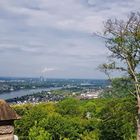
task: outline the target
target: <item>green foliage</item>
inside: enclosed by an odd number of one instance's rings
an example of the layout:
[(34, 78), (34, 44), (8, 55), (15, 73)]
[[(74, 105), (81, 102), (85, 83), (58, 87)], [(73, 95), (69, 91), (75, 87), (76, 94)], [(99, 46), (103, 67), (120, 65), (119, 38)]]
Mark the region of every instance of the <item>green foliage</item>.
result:
[(58, 112), (63, 115), (66, 115), (77, 116), (81, 114), (80, 105), (78, 100), (73, 98), (68, 98), (64, 100), (60, 102), (59, 101), (58, 108)]
[(90, 133), (86, 133), (88, 132), (84, 133), (84, 134), (82, 138), (82, 140), (99, 140), (99, 133), (100, 135), (99, 130), (94, 130), (96, 131), (91, 131)]
[(103, 140), (131, 140), (136, 138), (136, 119), (135, 121), (136, 115), (136, 107), (135, 100), (132, 98), (126, 98), (122, 99), (111, 99), (105, 106), (100, 113), (100, 119), (102, 120), (99, 127), (100, 128), (101, 138)]
[(31, 129), (34, 125), (35, 121), (38, 122), (42, 119), (46, 117), (48, 113), (46, 108), (47, 107), (43, 105), (45, 104), (38, 104), (40, 105), (32, 106), (33, 107), (29, 110), (25, 111), (25, 113), (22, 117), (22, 120), (20, 121), (16, 121), (15, 125), (16, 127), (16, 133), (18, 133), (24, 140), (24, 137), (28, 135), (29, 133), (30, 127)]
[(106, 89), (101, 95), (101, 97), (110, 98), (122, 98), (127, 96), (130, 95), (134, 94), (134, 85), (131, 79), (127, 77), (122, 77), (124, 78), (116, 78), (112, 79), (111, 86), (111, 88)]
[(18, 115), (19, 115), (23, 116), (28, 110), (32, 109), (33, 105), (31, 104), (23, 104), (25, 105), (20, 106), (22, 105), (16, 105), (12, 106), (16, 111)]
[(57, 114), (53, 114), (49, 115), (46, 119), (45, 117), (44, 119), (40, 121), (39, 125), (44, 127), (45, 129), (46, 130), (51, 134), (53, 139), (59, 140), (61, 136), (60, 135), (62, 130), (63, 122), (63, 117), (62, 119), (61, 115)]
[(18, 113), (22, 114), (22, 119), (14, 123), (16, 128), (15, 133), (19, 136), (20, 140), (113, 140), (131, 140), (135, 139), (136, 122), (135, 120), (136, 114), (135, 99), (126, 97), (125, 98), (103, 99), (105, 98), (98, 99), (81, 101), (76, 99), (70, 98), (64, 100), (55, 104), (53, 103), (43, 103), (32, 105), (29, 110), (24, 104), (19, 107), (14, 107), (18, 112)]
[(37, 124), (35, 121), (35, 125), (30, 129), (29, 134), (29, 140), (52, 140), (51, 135), (41, 127), (37, 126)]

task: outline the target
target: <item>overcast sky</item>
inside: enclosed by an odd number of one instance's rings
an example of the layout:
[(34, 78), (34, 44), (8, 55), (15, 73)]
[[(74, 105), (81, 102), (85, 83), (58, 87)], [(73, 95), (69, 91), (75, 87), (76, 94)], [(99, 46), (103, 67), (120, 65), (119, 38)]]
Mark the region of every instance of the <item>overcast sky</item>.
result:
[(58, 78), (105, 78), (104, 74), (103, 74), (97, 70), (97, 66), (102, 63), (107, 61), (106, 58), (108, 52), (104, 45), (104, 41), (97, 37), (93, 35), (92, 36), (93, 32), (103, 32), (103, 22), (109, 18), (123, 18), (127, 16), (130, 11), (138, 11), (140, 8), (140, 0), (0, 0), (0, 76), (13, 76), (38, 77), (41, 75), (46, 75), (47, 77)]

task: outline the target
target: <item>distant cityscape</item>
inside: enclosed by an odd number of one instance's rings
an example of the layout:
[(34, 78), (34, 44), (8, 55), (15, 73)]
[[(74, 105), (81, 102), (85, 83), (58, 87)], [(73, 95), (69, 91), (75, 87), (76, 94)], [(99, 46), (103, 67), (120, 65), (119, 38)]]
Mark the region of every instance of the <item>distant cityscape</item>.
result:
[[(0, 99), (2, 95), (7, 96), (9, 97), (7, 98), (6, 96), (7, 101), (11, 103), (15, 103), (19, 104), (24, 103), (31, 103), (48, 102), (52, 101), (55, 102), (59, 101), (67, 97), (73, 97), (81, 99), (89, 99), (98, 98), (103, 89), (109, 86), (109, 81), (105, 80), (101, 80), (81, 79), (47, 79), (41, 76), (42, 77), (36, 78), (0, 78)], [(16, 94), (17, 96), (13, 98), (14, 97), (10, 97), (11, 94)], [(35, 91), (29, 95), (29, 94), (30, 93), (26, 92), (31, 90)], [(38, 91), (39, 88), (42, 91)], [(24, 93), (23, 96), (20, 94)]]

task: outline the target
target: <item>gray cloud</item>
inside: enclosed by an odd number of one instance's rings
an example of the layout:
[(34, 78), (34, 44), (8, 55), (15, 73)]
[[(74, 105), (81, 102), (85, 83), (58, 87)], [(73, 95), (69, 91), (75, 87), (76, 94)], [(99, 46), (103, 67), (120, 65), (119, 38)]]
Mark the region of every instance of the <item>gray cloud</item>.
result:
[(55, 68), (56, 70), (51, 72), (47, 77), (67, 77), (90, 78), (90, 77), (97, 78), (103, 78), (103, 74), (102, 74), (96, 69), (99, 64), (106, 61), (106, 57), (108, 52), (104, 45), (104, 41), (95, 36), (92, 36), (92, 33), (97, 31), (101, 32), (103, 29), (103, 21), (109, 18), (116, 17), (123, 18), (131, 11), (135, 11), (139, 10), (140, 6), (140, 0), (127, 0), (123, 1), (119, 0), (118, 1), (110, 0), (69, 0), (65, 1), (59, 0), (12, 0), (5, 0), (0, 2), (0, 67), (1, 65), (0, 74), (2, 76), (41, 76), (41, 71), (45, 68)]

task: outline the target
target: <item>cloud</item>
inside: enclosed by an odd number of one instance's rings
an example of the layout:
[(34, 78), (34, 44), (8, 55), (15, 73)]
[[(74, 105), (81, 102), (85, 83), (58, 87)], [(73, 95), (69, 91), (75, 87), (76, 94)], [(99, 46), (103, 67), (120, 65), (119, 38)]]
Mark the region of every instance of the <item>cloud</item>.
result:
[[(134, 11), (139, 11), (140, 5), (140, 0), (126, 0), (124, 1), (120, 0), (116, 1), (112, 0), (46, 0), (5, 0), (0, 2), (0, 32), (1, 30), (0, 39), (0, 75), (17, 76), (39, 76), (41, 70), (45, 72), (50, 72), (48, 76), (53, 77), (86, 77), (84, 78), (93, 77), (97, 78), (101, 75), (95, 70), (98, 65), (103, 62), (106, 61), (106, 57), (109, 51), (105, 48), (104, 41), (97, 37), (92, 35), (93, 32), (103, 32), (103, 22), (109, 18), (115, 18), (113, 17), (121, 18), (125, 19), (129, 12)], [(56, 70), (54, 68), (61, 69), (61, 71)], [(51, 75), (51, 71), (53, 71), (53, 75)]]

